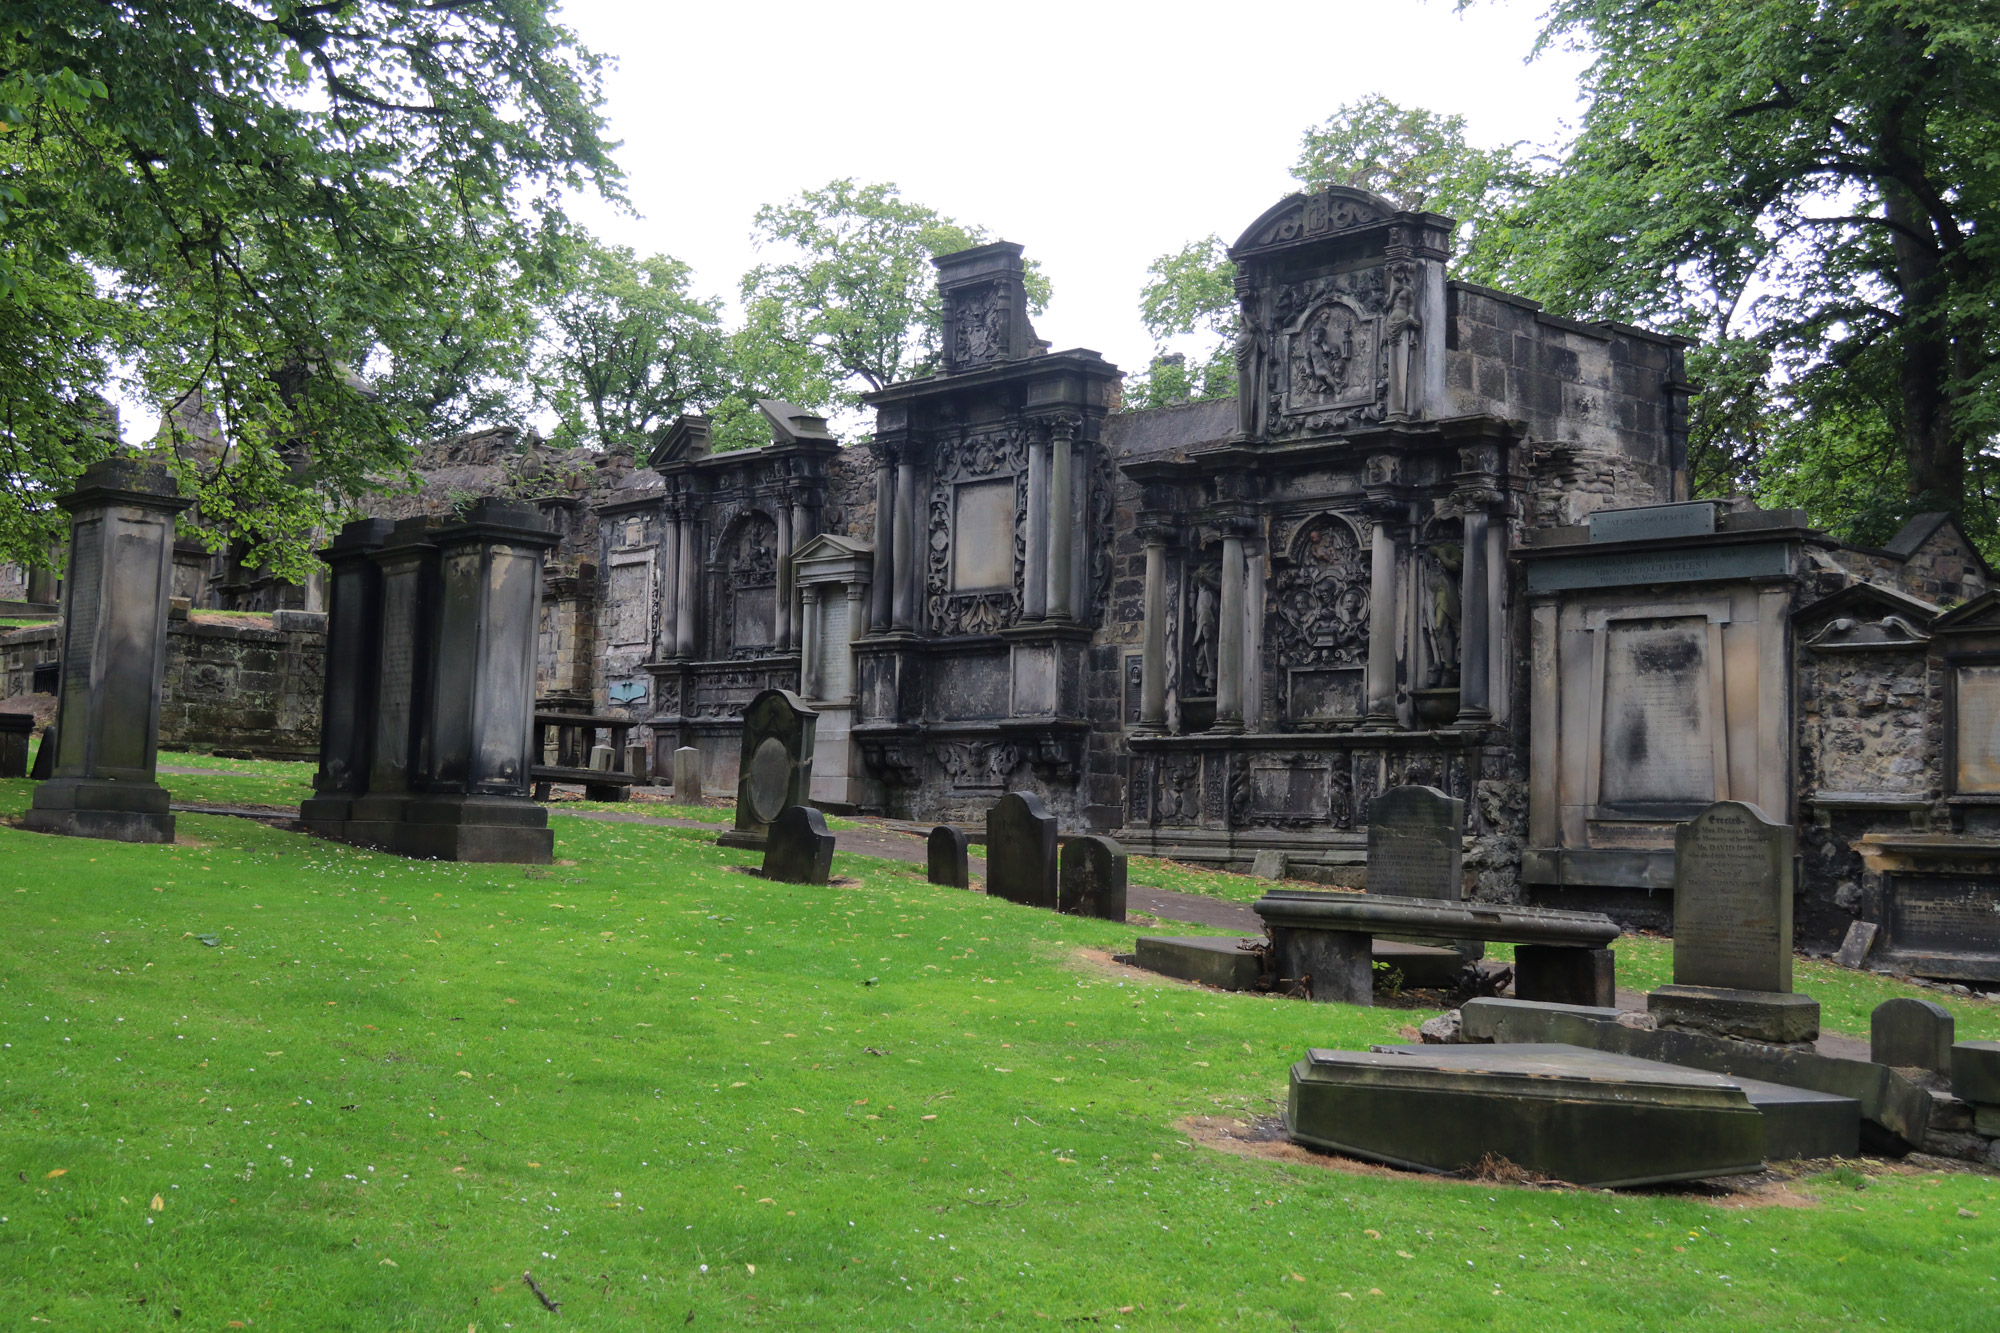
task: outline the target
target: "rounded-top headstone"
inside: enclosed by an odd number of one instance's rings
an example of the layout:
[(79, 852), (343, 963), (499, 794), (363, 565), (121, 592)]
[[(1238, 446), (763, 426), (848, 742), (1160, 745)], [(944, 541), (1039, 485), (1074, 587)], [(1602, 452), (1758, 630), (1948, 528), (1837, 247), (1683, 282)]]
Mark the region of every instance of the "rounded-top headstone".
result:
[(1030, 792), (1012, 792), (1003, 796), (987, 813), (986, 878), (988, 896), (1052, 910), (1058, 906), (1057, 820), (1047, 813), (1039, 796)]
[(1955, 1040), (1955, 1017), (1936, 1002), (1912, 997), (1897, 997), (1878, 1005), (1871, 1017), (1871, 1059), (1876, 1063), (1901, 1068), (1916, 1068), (1948, 1074), (1952, 1067), (1952, 1050)]
[(1060, 911), (1120, 922), (1126, 918), (1128, 863), (1124, 849), (1113, 839), (1095, 834), (1072, 837), (1060, 852)]
[(806, 804), (809, 799), (817, 713), (791, 691), (770, 688), (757, 694), (744, 709), (734, 826), (717, 839), (724, 846), (761, 848), (776, 815), (789, 806)]
[(927, 876), (930, 883), (959, 888), (968, 888), (970, 883), (968, 841), (964, 832), (952, 826), (942, 825), (934, 828), (927, 839)]
[(1793, 832), (1790, 826), (1770, 821), (1757, 806), (1733, 800), (1714, 803), (1676, 830), (1674, 926), (1674, 984), (1785, 993), (1792, 991)]
[(791, 883), (824, 884), (829, 882), (836, 839), (826, 828), (822, 813), (815, 807), (795, 805), (784, 808), (771, 823), (762, 868), (764, 878)]
[(1463, 899), (1462, 849), (1465, 803), (1436, 788), (1419, 785), (1404, 785), (1388, 789), (1368, 805), (1367, 893), (1459, 901)]

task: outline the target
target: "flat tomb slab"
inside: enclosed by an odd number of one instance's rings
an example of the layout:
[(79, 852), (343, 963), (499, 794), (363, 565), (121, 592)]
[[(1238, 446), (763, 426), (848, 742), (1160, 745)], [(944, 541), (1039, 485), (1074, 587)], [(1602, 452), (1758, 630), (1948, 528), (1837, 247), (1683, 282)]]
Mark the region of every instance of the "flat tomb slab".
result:
[(1272, 890), (1252, 905), (1261, 918), (1274, 927), (1329, 930), (1369, 934), (1417, 935), (1440, 938), (1594, 948), (1605, 948), (1618, 938), (1620, 929), (1610, 918), (1598, 913), (1479, 903), (1457, 903), (1418, 898), (1308, 890)]
[[(1173, 937), (1139, 937), (1135, 952), (1137, 966), (1165, 975), (1234, 991), (1253, 990), (1260, 974), (1260, 960), (1250, 947), (1264, 943), (1260, 936)], [(1456, 983), (1463, 959), (1455, 950), (1379, 940), (1372, 942), (1373, 960), (1387, 963), (1401, 972), (1405, 987), (1448, 987)]]
[(1633, 1186), (1759, 1171), (1766, 1151), (1766, 1121), (1736, 1081), (1714, 1074), (1640, 1061), (1638, 1067), (1606, 1061), (1602, 1052), (1570, 1047), (1493, 1045), (1467, 1048), (1421, 1047), (1406, 1053), (1312, 1050), (1291, 1069), (1287, 1129), (1296, 1143), (1407, 1168), (1441, 1173), (1470, 1168), (1491, 1154), (1542, 1176), (1594, 1187)]
[[(1730, 1074), (1725, 1080), (1741, 1088), (1750, 1104), (1765, 1117), (1765, 1159), (1770, 1161), (1850, 1157), (1860, 1155), (1860, 1103), (1854, 1098)], [(1612, 1072), (1684, 1068), (1669, 1063), (1557, 1043), (1517, 1043), (1502, 1047), (1482, 1046), (1379, 1045), (1374, 1050), (1444, 1063), (1461, 1063), (1476, 1067), (1485, 1062), (1483, 1052), (1500, 1049), (1523, 1053), (1544, 1053), (1553, 1067), (1567, 1066)]]

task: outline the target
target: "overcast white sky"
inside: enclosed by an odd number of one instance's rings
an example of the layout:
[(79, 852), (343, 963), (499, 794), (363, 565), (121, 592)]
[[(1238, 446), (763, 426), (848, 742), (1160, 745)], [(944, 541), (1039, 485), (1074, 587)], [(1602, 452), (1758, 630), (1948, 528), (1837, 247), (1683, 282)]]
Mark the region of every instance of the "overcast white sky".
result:
[(569, 0), (562, 13), (587, 46), (618, 61), (606, 83), (608, 115), (638, 219), (586, 201), (576, 214), (607, 239), (692, 263), (703, 292), (733, 298), (737, 277), (756, 260), (748, 232), (757, 207), (842, 176), (896, 183), (905, 197), (1024, 245), (1052, 279), (1054, 299), (1036, 327), (1057, 348), (1092, 346), (1130, 372), (1144, 368), (1152, 348), (1135, 310), (1147, 264), (1211, 230), (1230, 240), (1294, 186), (1288, 174), (1303, 128), (1367, 93), (1466, 117), (1475, 143), (1552, 142), (1575, 115), (1579, 58), (1559, 52), (1526, 66), (1542, 10), (1539, 0), (1487, 0), (1460, 14), (1449, 0), (1350, 0), (1284, 5), (1103, 3), (1099, 0), (973, 5), (871, 1), (867, 3), (654, 4), (639, 0)]

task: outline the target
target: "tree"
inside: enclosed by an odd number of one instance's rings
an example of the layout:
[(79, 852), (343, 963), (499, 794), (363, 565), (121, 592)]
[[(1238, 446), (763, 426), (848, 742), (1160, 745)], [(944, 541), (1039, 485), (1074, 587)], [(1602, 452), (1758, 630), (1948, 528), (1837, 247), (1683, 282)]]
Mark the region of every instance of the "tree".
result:
[[(1795, 0), (1562, 0), (1551, 11), (1542, 46), (1571, 43), (1592, 52), (1583, 127), (1555, 173), (1519, 211), (1520, 247), (1509, 263), (1519, 285), (1563, 311), (1658, 324), (1707, 339), (1706, 369), (1727, 371), (1724, 400), (1697, 409), (1760, 433), (1717, 432), (1701, 444), (1738, 462), (1711, 470), (1761, 494), (1817, 495), (1821, 516), (1872, 536), (1914, 509), (1961, 508), (1976, 532), (1994, 533), (1993, 448), (2000, 425), (2000, 357), (1994, 315), (2000, 299), (2000, 13), (1992, 4), (1940, 0), (1854, 0), (1838, 7)], [(1767, 374), (1744, 373), (1739, 355), (1761, 357)], [(1882, 486), (1903, 492), (1886, 504)]]
[[(251, 4), (218, 0), (13, 0), (0, 10), (0, 296), (26, 340), (0, 343), (0, 429), (7, 433), (10, 503), (0, 507), (0, 551), (17, 558), (40, 545), (49, 497), (65, 489), (98, 444), (79, 443), (73, 424), (117, 357), (129, 357), (137, 391), (169, 405), (196, 393), (223, 416), (231, 448), (215, 462), (176, 449), (171, 458), (216, 536), (243, 539), (248, 559), (302, 574), (312, 529), (406, 464), (411, 437), (457, 391), (405, 389), (463, 356), (423, 313), (445, 293), (472, 294), (460, 331), (478, 339), (477, 320), (501, 317), (514, 281), (534, 268), (539, 243), (562, 227), (560, 192), (593, 186), (615, 194), (617, 176), (600, 133), (598, 62), (549, 17), (549, 0), (353, 0)], [(398, 367), (396, 393), (373, 393), (355, 371), (373, 362)]]
[[(799, 386), (801, 407), (855, 406), (861, 394), (938, 368), (941, 313), (932, 258), (985, 243), (987, 234), (902, 198), (893, 184), (861, 184), (843, 178), (758, 211), (752, 233), (758, 247), (780, 250), (783, 259), (754, 267), (741, 282), (748, 337), (791, 362), (783, 374)], [(1026, 278), (1031, 312), (1040, 313), (1049, 298), (1049, 283), (1031, 260)]]
[(609, 246), (586, 239), (577, 243), (572, 277), (547, 312), (547, 341), (536, 370), (543, 396), (560, 418), (554, 438), (565, 443), (591, 442), (604, 449), (642, 446), (659, 436), (677, 415), (712, 403), (726, 392), (728, 341), (721, 329), (719, 301), (695, 298), (688, 289), (693, 270), (681, 262), (662, 255), (639, 259), (630, 248)]

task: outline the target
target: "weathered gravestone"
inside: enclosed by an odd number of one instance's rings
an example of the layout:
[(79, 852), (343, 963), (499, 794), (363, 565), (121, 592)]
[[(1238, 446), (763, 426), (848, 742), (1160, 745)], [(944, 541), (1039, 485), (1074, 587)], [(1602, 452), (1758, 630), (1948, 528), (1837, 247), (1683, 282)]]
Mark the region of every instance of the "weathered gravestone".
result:
[(1250, 873), (1253, 877), (1271, 880), (1282, 880), (1286, 878), (1289, 870), (1289, 859), (1284, 851), (1273, 849), (1266, 849), (1255, 852)]
[(962, 831), (952, 826), (943, 825), (934, 827), (927, 840), (927, 870), (929, 883), (959, 888), (968, 888), (970, 883), (968, 839)]
[(26, 778), (28, 771), (30, 743), (35, 724), (34, 714), (28, 713), (0, 713), (0, 778)]
[(1857, 920), (1851, 923), (1835, 958), (1836, 963), (1843, 967), (1858, 969), (1863, 965), (1879, 931), (1879, 927), (1876, 923)]
[(1059, 908), (1061, 912), (1123, 922), (1126, 916), (1128, 866), (1126, 853), (1116, 841), (1096, 834), (1073, 837), (1060, 851)]
[(1649, 994), (1649, 1010), (1662, 1026), (1768, 1042), (1808, 1042), (1819, 1035), (1818, 1002), (1792, 993), (1794, 834), (1790, 826), (1769, 821), (1755, 805), (1725, 800), (1712, 805), (1677, 829), (1674, 919), (1674, 982)]
[(1368, 813), (1366, 892), (1373, 894), (1461, 901), (1463, 897), (1462, 842), (1465, 803), (1429, 786), (1408, 785), (1391, 788), (1370, 803)]
[(702, 799), (701, 757), (698, 748), (683, 745), (672, 753), (672, 767), (673, 798), (676, 803), (698, 805)]
[(792, 883), (825, 884), (829, 882), (836, 838), (827, 831), (822, 813), (813, 806), (793, 805), (782, 810), (769, 827), (762, 869), (764, 878)]
[(1047, 814), (1038, 794), (1017, 792), (1005, 794), (987, 813), (986, 880), (988, 895), (1012, 902), (1055, 910), (1058, 906), (1057, 818)]
[(1871, 1015), (1871, 1059), (1877, 1063), (1899, 1068), (1913, 1067), (1949, 1075), (1951, 1071), (1952, 1049), (1955, 1042), (1955, 1019), (1949, 1011), (1932, 1001), (1910, 997), (1898, 997), (1878, 1005)]
[(768, 688), (757, 695), (745, 709), (735, 825), (716, 840), (723, 846), (756, 849), (764, 848), (771, 823), (785, 808), (809, 801), (817, 713), (790, 691)]
[(175, 827), (167, 792), (155, 779), (176, 515), (192, 502), (179, 497), (176, 480), (166, 467), (113, 457), (86, 468), (75, 490), (56, 502), (70, 512), (69, 564), (63, 587), (62, 664), (55, 738), (52, 776), (37, 787), (23, 825), (37, 830), (133, 842), (172, 842)]

